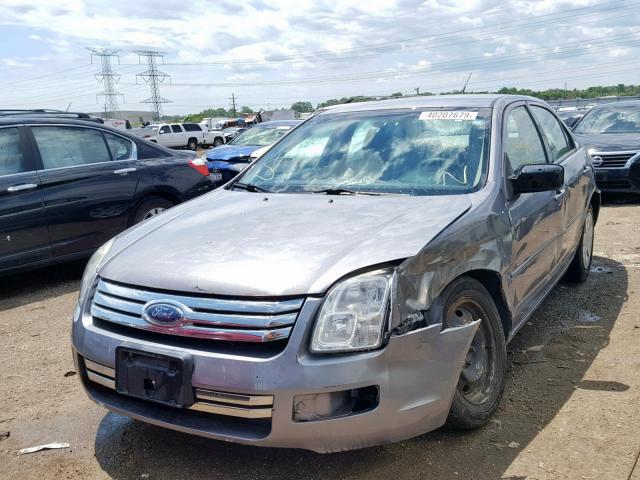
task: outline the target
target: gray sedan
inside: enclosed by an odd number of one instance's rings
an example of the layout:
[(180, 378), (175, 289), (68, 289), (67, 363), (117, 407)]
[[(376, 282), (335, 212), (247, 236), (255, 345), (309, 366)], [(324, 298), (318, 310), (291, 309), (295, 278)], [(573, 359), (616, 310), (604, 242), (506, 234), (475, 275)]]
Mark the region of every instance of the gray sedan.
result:
[(207, 437), (253, 445), (304, 448), (322, 452), (346, 450), (401, 440), (449, 424), (466, 429), (482, 426), (499, 405), (504, 389), (507, 366), (506, 345), (561, 278), (584, 282), (589, 273), (600, 198), (589, 157), (547, 104), (530, 97), (465, 95), (410, 98), (335, 106), (318, 112), (276, 144), (234, 180), (211, 193), (142, 223), (104, 245), (87, 265), (73, 322), (73, 347), (80, 378), (89, 396), (106, 408), (154, 424)]

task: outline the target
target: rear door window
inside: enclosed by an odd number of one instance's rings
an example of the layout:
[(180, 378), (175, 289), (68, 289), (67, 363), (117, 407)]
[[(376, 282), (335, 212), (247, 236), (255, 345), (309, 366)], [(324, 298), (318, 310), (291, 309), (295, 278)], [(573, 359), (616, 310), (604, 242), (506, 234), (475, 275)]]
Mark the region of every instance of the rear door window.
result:
[(20, 146), (18, 131), (18, 128), (4, 128), (0, 130), (0, 176), (24, 172), (24, 160)]
[(202, 131), (200, 125), (196, 124), (183, 124), (183, 127), (185, 131)]
[(31, 127), (41, 158), (44, 169), (50, 169), (105, 162), (109, 162), (111, 158), (101, 131), (95, 129), (75, 127), (51, 126)]
[(508, 157), (512, 173), (517, 171), (521, 166), (529, 164), (542, 164), (547, 163), (546, 156), (542, 141), (539, 135), (536, 127), (531, 117), (524, 106), (520, 106), (513, 109), (509, 114), (506, 123), (506, 134), (504, 140), (504, 150)]
[(172, 132), (175, 133), (182, 133), (182, 129), (181, 129), (180, 125), (171, 125)]
[(126, 160), (131, 158), (133, 149), (133, 143), (127, 139), (104, 131), (104, 136), (107, 143), (112, 156), (113, 160)]
[(556, 162), (562, 158), (565, 154), (572, 150), (572, 147), (568, 140), (563, 128), (551, 112), (539, 106), (531, 106), (531, 111), (538, 122), (542, 131), (545, 136), (553, 157), (554, 162)]

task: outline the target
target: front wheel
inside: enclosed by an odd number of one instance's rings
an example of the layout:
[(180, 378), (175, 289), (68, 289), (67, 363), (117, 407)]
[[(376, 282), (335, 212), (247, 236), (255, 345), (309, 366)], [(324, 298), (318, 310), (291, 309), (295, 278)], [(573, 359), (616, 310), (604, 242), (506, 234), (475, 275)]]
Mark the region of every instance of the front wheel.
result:
[(457, 327), (480, 320), (480, 324), (467, 353), (454, 395), (447, 422), (448, 425), (461, 429), (473, 429), (484, 425), (498, 407), (505, 387), (507, 367), (506, 341), (499, 312), (491, 295), (479, 281), (469, 277), (461, 277), (446, 288), (440, 298), (443, 309), (443, 328)]
[(580, 240), (572, 261), (566, 273), (565, 278), (572, 282), (582, 283), (587, 280), (591, 268), (594, 240), (595, 218), (592, 207), (589, 207), (585, 220)]

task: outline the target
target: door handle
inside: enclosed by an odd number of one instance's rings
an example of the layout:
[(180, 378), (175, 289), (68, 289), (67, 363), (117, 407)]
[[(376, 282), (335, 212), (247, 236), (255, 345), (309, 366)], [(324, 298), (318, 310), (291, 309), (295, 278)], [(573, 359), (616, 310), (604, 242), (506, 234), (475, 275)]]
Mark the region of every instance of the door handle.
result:
[(127, 168), (116, 170), (112, 173), (119, 175), (126, 175), (133, 172), (137, 171), (137, 169), (132, 167), (128, 168)]
[(9, 187), (6, 192), (12, 193), (16, 193), (16, 192), (32, 190), (38, 187), (38, 185), (36, 184), (20, 184), (22, 185), (17, 185)]
[(564, 197), (566, 193), (566, 189), (563, 188), (563, 189), (557, 191), (556, 194), (555, 196), (554, 194), (554, 201), (559, 201)]

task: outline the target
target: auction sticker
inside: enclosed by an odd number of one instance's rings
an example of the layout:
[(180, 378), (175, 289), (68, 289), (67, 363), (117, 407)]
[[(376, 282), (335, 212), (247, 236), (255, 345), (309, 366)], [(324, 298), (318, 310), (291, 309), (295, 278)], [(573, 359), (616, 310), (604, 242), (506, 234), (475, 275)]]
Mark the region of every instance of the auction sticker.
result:
[(479, 112), (467, 111), (439, 110), (437, 111), (422, 111), (418, 119), (423, 120), (475, 120)]

